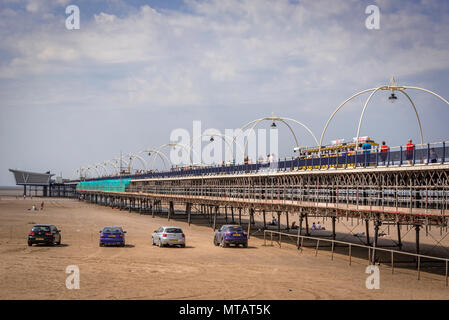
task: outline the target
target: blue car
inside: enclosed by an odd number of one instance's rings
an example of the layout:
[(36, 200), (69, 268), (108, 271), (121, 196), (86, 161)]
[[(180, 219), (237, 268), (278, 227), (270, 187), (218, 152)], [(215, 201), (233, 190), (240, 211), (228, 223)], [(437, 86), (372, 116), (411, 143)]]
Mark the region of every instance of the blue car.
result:
[(227, 247), (231, 244), (234, 244), (236, 246), (242, 245), (244, 247), (248, 247), (248, 239), (247, 235), (243, 230), (243, 228), (239, 225), (223, 225), (220, 230), (216, 232), (214, 237), (214, 241), (213, 241), (216, 246), (220, 245), (223, 247)]
[(109, 227), (104, 227), (102, 231), (100, 231), (100, 235), (99, 244), (100, 247), (107, 245), (115, 245), (123, 247), (125, 246), (125, 235), (126, 231), (125, 231), (120, 227), (116, 227), (118, 226), (113, 227), (107, 226)]

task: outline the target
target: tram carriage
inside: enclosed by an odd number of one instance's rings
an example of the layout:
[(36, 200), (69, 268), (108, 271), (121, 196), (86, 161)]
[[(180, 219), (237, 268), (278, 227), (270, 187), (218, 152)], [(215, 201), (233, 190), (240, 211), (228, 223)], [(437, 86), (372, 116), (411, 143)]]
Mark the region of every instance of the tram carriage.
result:
[[(355, 156), (357, 147), (358, 145), (357, 155), (363, 155), (363, 151), (361, 149), (361, 145), (367, 142), (371, 145), (373, 150), (380, 145), (373, 140), (372, 140), (368, 136), (360, 137), (357, 142), (357, 138), (353, 138), (352, 142), (346, 143), (344, 139), (333, 140), (330, 145), (324, 146), (320, 148), (319, 147), (303, 148), (304, 149), (295, 148), (295, 152), (299, 152), (298, 159), (306, 159), (305, 165), (298, 167), (298, 170), (318, 169), (321, 166), (328, 166), (331, 168), (354, 167), (356, 163), (356, 159)], [(330, 157), (329, 161), (324, 160)], [(318, 159), (315, 161), (312, 159)]]

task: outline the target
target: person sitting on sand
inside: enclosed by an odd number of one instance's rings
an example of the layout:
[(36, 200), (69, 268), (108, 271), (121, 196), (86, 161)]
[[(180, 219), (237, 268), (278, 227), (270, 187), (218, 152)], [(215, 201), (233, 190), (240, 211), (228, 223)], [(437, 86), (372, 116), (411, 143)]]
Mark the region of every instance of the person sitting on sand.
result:
[(317, 230), (317, 227), (314, 221), (312, 225), (312, 230)]
[(322, 226), (321, 226), (320, 222), (318, 222), (316, 228), (317, 226), (317, 230), (322, 230)]
[(364, 232), (360, 232), (353, 235), (356, 237), (362, 237), (366, 234)]
[(298, 229), (298, 226), (296, 225), (296, 221), (293, 221), (291, 227), (291, 229)]
[(43, 210), (44, 208), (44, 202), (41, 202), (41, 206), (40, 209)]

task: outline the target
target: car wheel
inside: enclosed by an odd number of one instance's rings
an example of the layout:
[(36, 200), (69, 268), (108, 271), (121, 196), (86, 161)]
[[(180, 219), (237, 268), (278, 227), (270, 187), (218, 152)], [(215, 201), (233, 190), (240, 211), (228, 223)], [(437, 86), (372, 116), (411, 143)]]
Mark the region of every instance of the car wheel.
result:
[(32, 242), (28, 241), (28, 246), (32, 246)]
[(58, 245), (61, 245), (61, 236), (56, 244)]
[(154, 247), (155, 244), (153, 236), (152, 239), (152, 244)]
[(221, 242), (221, 247), (225, 248), (226, 246), (227, 248), (227, 245), (224, 240), (223, 238)]
[(125, 247), (125, 242), (123, 242), (119, 245), (122, 247)]
[(163, 247), (161, 240), (159, 238), (158, 245), (159, 247)]
[(103, 247), (105, 245), (100, 242), (99, 245), (101, 247)]
[(181, 248), (185, 248), (185, 246), (187, 245), (183, 244), (182, 243)]
[(247, 242), (243, 244), (243, 247), (246, 248), (248, 247), (248, 243)]

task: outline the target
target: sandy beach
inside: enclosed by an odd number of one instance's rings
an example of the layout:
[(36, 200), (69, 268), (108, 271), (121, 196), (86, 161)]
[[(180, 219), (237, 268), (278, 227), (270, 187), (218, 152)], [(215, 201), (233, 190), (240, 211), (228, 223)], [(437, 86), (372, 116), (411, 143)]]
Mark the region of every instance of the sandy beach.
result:
[[(172, 220), (118, 210), (69, 199), (21, 199), (9, 195), (0, 197), (0, 299), (448, 299), (449, 289), (444, 284), (444, 276), (423, 272), (418, 282), (415, 270), (398, 269), (393, 276), (389, 267), (380, 265), (380, 290), (366, 290), (366, 260), (354, 258), (350, 267), (346, 256), (337, 254), (331, 262), (329, 252), (321, 252), (316, 257), (313, 249), (305, 249), (300, 252), (292, 245), (274, 246), (263, 246), (263, 239), (251, 237), (248, 249), (215, 247), (212, 242), (214, 232), (211, 228)], [(187, 248), (161, 248), (151, 245), (151, 232), (162, 225), (175, 225), (183, 228), (187, 241)], [(55, 224), (62, 232), (62, 246), (27, 246), (26, 239), (32, 225), (39, 223)], [(120, 225), (127, 231), (125, 247), (98, 247), (98, 231), (105, 225)], [(65, 271), (68, 265), (77, 265), (80, 270), (80, 290), (68, 290), (64, 284), (68, 275)], [(33, 204), (39, 204), (43, 200), (45, 204), (43, 211), (28, 211)]]

